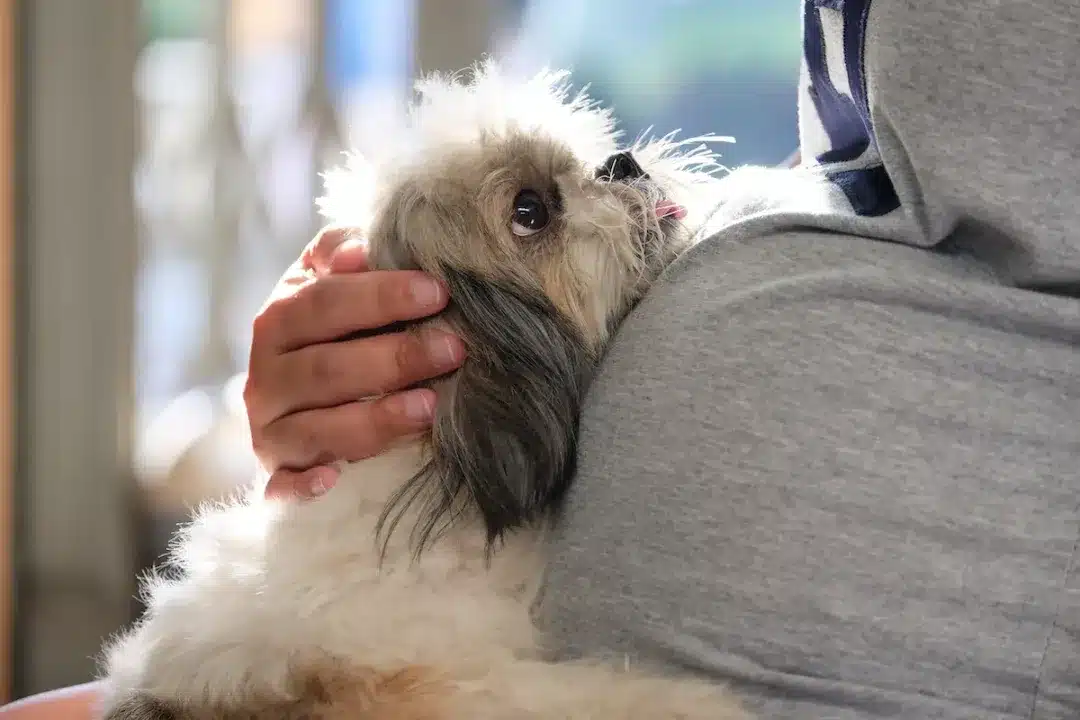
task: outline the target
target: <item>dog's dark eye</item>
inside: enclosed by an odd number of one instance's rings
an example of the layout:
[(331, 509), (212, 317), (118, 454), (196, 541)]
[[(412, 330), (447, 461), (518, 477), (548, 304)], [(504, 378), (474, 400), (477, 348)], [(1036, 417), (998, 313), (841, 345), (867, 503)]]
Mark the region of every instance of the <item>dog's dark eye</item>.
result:
[(549, 224), (550, 218), (549, 211), (542, 198), (538, 193), (532, 190), (523, 190), (515, 197), (511, 228), (512, 232), (519, 237), (528, 237), (541, 231)]

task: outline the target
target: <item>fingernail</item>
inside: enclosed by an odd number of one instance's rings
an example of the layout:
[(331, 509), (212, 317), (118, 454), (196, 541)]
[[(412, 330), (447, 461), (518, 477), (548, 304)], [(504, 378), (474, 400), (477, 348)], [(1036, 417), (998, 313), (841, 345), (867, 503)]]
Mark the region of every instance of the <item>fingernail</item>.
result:
[(414, 302), (419, 306), (423, 308), (434, 308), (438, 307), (442, 304), (444, 297), (444, 291), (442, 285), (433, 279), (427, 278), (418, 278), (411, 281), (410, 290)]
[(423, 391), (412, 391), (404, 394), (402, 397), (403, 408), (405, 416), (409, 419), (416, 422), (426, 422), (432, 419), (434, 412), (434, 404), (432, 393)]
[(335, 251), (335, 254), (358, 252), (362, 252), (367, 245), (366, 240), (356, 237), (350, 237), (342, 242)]
[(437, 331), (431, 331), (425, 339), (425, 343), (429, 358), (438, 368), (449, 369), (457, 366), (460, 361), (460, 346), (458, 341), (448, 334)]
[(328, 470), (316, 472), (310, 480), (307, 487), (307, 493), (308, 497), (315, 498), (323, 496), (333, 488), (337, 480), (337, 473), (326, 469)]
[(365, 240), (358, 238), (351, 238), (344, 241), (333, 253), (334, 258), (347, 255), (366, 252), (366, 248), (367, 244)]
[(336, 248), (330, 258), (328, 265), (331, 271), (340, 270), (344, 268), (351, 269), (356, 265), (356, 261), (363, 258), (366, 252), (366, 248), (367, 244), (365, 240), (358, 238), (353, 238), (344, 241), (338, 248)]

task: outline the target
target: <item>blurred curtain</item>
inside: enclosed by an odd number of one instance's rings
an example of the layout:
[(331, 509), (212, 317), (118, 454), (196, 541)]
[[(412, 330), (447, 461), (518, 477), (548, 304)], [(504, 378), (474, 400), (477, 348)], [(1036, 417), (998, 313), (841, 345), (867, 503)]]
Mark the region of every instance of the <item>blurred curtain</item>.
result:
[(19, 209), (18, 442), (16, 563), (17, 569), (15, 692), (19, 696), (92, 678), (102, 640), (130, 619), (134, 586), (130, 441), (132, 422), (132, 337), (136, 244), (131, 177), (136, 139), (133, 81), (140, 14), (137, 0), (36, 0), (21, 3), (17, 32), (21, 42), (19, 104), (20, 117)]

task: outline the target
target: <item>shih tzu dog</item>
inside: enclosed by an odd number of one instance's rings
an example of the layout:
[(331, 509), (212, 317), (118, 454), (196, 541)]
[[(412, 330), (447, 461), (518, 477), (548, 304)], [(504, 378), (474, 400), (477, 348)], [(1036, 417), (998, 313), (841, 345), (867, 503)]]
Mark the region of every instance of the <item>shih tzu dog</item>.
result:
[(446, 282), (452, 299), (447, 311), (412, 328), (443, 327), (461, 335), (469, 352), (461, 370), (433, 382), (440, 400), (431, 434), (349, 467), (333, 491), (315, 501), (295, 505), (264, 501), (255, 489), (240, 501), (202, 510), (178, 540), (171, 567), (146, 583), (147, 613), (134, 629), (107, 647), (104, 663), (108, 720), (424, 720), (742, 718), (745, 714), (725, 689), (696, 679), (665, 677), (617, 662), (549, 662), (528, 616), (543, 564), (544, 531), (573, 474), (578, 414), (585, 388), (614, 327), (670, 262), (689, 245), (725, 185), (737, 184), (739, 172), (718, 181), (714, 156), (699, 142), (683, 144), (666, 137), (618, 148), (611, 116), (581, 94), (570, 94), (564, 74), (546, 73), (526, 82), (512, 80), (488, 63), (467, 77), (433, 77), (421, 83), (404, 144), (330, 174), (321, 209), (336, 223), (357, 227), (368, 240), (374, 267), (423, 269)]

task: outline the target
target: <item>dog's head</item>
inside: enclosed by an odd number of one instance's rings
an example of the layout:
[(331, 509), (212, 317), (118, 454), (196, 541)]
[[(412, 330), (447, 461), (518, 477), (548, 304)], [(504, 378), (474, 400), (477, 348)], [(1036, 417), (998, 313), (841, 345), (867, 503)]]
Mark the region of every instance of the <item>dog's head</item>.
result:
[(322, 210), (336, 223), (358, 226), (369, 242), (372, 266), (383, 269), (421, 269), (445, 281), (452, 303), (439, 319), (465, 340), (468, 356), (461, 370), (437, 384), (439, 399), (428, 465), (399, 494), (386, 515), (395, 523), (407, 506), (421, 509), (414, 537), (419, 546), (464, 514), (480, 517), (492, 542), (506, 531), (541, 518), (562, 496), (573, 469), (578, 414), (586, 384), (612, 329), (689, 239), (686, 212), (702, 205), (694, 199), (711, 182), (714, 156), (698, 141), (693, 148), (665, 137), (619, 149), (611, 117), (582, 94), (570, 95), (563, 74), (545, 73), (522, 83), (505, 78), (493, 64), (478, 67), (468, 79), (435, 77), (422, 82), (411, 115), (407, 146), (394, 148), (384, 162), (352, 158), (349, 167), (329, 175)]

